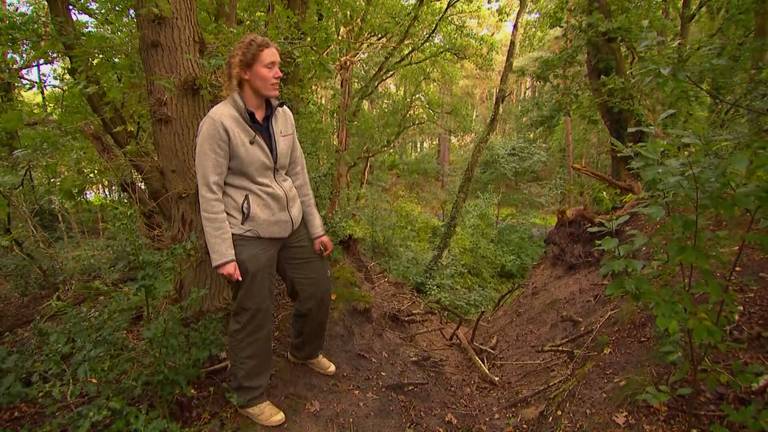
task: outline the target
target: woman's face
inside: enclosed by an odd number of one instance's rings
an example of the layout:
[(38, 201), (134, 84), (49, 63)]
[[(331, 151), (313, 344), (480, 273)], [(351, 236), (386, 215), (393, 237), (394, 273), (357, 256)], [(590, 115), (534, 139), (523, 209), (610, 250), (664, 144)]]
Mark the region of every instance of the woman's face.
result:
[(243, 84), (252, 90), (256, 96), (267, 98), (275, 98), (279, 96), (280, 90), (280, 82), (282, 75), (280, 68), (280, 57), (278, 51), (274, 48), (266, 48), (259, 56), (257, 60), (252, 67), (242, 72), (242, 76)]

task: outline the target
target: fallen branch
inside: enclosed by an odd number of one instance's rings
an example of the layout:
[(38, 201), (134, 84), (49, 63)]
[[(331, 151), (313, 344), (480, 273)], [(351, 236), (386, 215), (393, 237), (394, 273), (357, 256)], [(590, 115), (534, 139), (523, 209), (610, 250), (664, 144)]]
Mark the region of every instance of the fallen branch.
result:
[(571, 378), (575, 371), (575, 365), (577, 361), (585, 351), (601, 327), (607, 320), (611, 316), (619, 310), (615, 309), (608, 312), (591, 330), (591, 334), (588, 340), (582, 346), (580, 350), (573, 350), (568, 348), (556, 347), (552, 347), (547, 351), (565, 352), (574, 353), (573, 359), (569, 365), (568, 370), (565, 374), (553, 381), (539, 388), (521, 396), (511, 401), (507, 404), (507, 408), (510, 408), (528, 400), (558, 385)]
[(456, 326), (447, 340), (449, 341), (449, 342), (453, 340), (459, 329), (463, 323), (463, 319), (461, 317), (460, 319)]
[(569, 372), (557, 379), (537, 389), (530, 392), (519, 397), (514, 399), (507, 404), (507, 408), (510, 408), (520, 404), (532, 398), (537, 396), (542, 393), (566, 380), (570, 375), (570, 370)]
[(439, 327), (429, 328), (412, 333), (407, 336), (410, 338), (412, 338), (416, 336), (434, 332), (441, 330), (442, 330), (442, 326)]
[(635, 195), (639, 195), (642, 191), (641, 185), (636, 182), (625, 182), (614, 179), (609, 176), (578, 164), (574, 164), (570, 166), (578, 172), (614, 187), (624, 192)]
[(480, 321), (485, 313), (485, 311), (481, 311), (476, 320), (472, 330), (471, 335), (469, 340), (471, 344), (474, 344), (475, 337), (478, 325)]
[(465, 351), (475, 365), (481, 372), (483, 377), (490, 382), (495, 385), (499, 386), (500, 379), (491, 374), (487, 368), (478, 357), (471, 345), (469, 343), (462, 331), (457, 331), (457, 335), (460, 342)]
[(572, 342), (581, 338), (588, 334), (593, 330), (590, 328), (582, 331), (572, 336), (555, 342), (544, 346), (544, 348), (559, 347), (567, 343)]
[(477, 343), (472, 343), (472, 346), (494, 356), (497, 356), (498, 354), (497, 352), (490, 348)]
[(540, 353), (545, 353), (550, 352), (567, 354), (569, 357), (576, 358), (577, 351), (573, 349), (564, 347), (555, 347), (546, 346), (535, 350)]
[(228, 369), (230, 365), (230, 361), (226, 360), (222, 362), (212, 366), (203, 369), (202, 368), (200, 372), (204, 374), (218, 371), (222, 369)]
[(513, 286), (513, 287), (501, 295), (499, 297), (495, 303), (494, 307), (492, 309), (491, 316), (493, 316), (497, 311), (499, 309), (503, 306), (504, 302), (515, 293), (521, 292), (521, 288), (518, 286)]

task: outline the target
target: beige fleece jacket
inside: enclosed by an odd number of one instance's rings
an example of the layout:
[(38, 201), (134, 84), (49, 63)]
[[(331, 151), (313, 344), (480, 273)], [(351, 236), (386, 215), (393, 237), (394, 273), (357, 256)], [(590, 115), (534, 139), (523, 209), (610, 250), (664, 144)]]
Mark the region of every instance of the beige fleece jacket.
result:
[(298, 141), (292, 112), (285, 106), (273, 101), (272, 132), (277, 150), (276, 163), (272, 158), (266, 145), (260, 135), (252, 130), (247, 121), (245, 106), (240, 94), (236, 92), (212, 108), (199, 124), (196, 141), (195, 163), (199, 202), (206, 243), (213, 268), (236, 259), (231, 234), (239, 234), (264, 238), (286, 238), (304, 219), (313, 240), (326, 233), (310, 184), (303, 152)]

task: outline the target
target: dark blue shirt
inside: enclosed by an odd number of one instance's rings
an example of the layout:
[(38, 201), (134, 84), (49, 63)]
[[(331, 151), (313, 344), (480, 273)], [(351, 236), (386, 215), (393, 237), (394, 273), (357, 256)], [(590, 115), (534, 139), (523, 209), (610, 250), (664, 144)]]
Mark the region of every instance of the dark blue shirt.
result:
[(276, 151), (271, 129), (271, 121), (274, 110), (271, 102), (268, 98), (265, 102), (265, 114), (262, 122), (259, 121), (253, 111), (246, 107), (246, 113), (249, 120), (249, 125), (254, 132), (258, 133), (265, 143), (274, 161), (276, 157)]

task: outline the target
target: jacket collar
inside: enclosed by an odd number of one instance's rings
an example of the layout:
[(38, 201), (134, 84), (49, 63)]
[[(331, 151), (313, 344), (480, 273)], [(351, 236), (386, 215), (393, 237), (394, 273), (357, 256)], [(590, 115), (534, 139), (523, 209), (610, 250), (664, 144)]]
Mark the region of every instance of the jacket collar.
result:
[[(241, 95), (240, 91), (234, 91), (228, 98), (229, 103), (230, 103), (244, 120), (248, 122), (246, 107)], [(285, 102), (280, 100), (277, 98), (269, 98), (273, 108), (273, 115), (276, 114), (278, 109), (285, 106)]]

